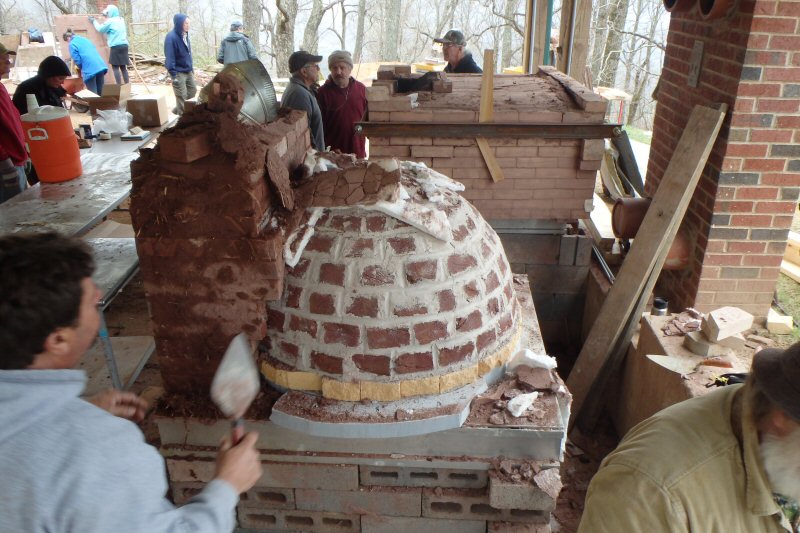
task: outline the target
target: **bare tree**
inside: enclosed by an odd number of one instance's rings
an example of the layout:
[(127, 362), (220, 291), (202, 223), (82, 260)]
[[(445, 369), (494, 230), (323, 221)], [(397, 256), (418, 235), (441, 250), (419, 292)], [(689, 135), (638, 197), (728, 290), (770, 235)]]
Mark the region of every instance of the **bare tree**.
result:
[(260, 33), (262, 9), (259, 0), (242, 0), (242, 12), (243, 23), (249, 34), (250, 39), (257, 52), (260, 52)]
[[(288, 63), (288, 59), (293, 51), (294, 45), (294, 36), (295, 26), (298, 10), (298, 4), (297, 0), (276, 0), (277, 13), (273, 23), (268, 26), (267, 31), (271, 38), (271, 54), (274, 59), (277, 72), (279, 77), (285, 77), (289, 76)], [(267, 9), (262, 1), (262, 9)], [(266, 14), (270, 15), (268, 9)]]
[(400, 59), (399, 52), (401, 33), (401, 0), (386, 0), (385, 5), (384, 21), (383, 42), (381, 57), (384, 61), (397, 61)]
[(304, 32), (301, 48), (316, 55), (319, 41), (319, 27), (326, 12), (334, 6), (335, 2), (324, 6), (321, 0), (312, 0), (312, 8)]
[(614, 87), (617, 72), (622, 44), (622, 32), (625, 28), (625, 23), (629, 4), (629, 0), (617, 0), (611, 8), (609, 19), (609, 30), (605, 40), (603, 56), (606, 60), (598, 81), (598, 85), (609, 87)]
[(356, 32), (353, 56), (355, 62), (361, 62), (364, 45), (364, 29), (366, 10), (366, 0), (359, 0), (358, 6), (356, 26)]

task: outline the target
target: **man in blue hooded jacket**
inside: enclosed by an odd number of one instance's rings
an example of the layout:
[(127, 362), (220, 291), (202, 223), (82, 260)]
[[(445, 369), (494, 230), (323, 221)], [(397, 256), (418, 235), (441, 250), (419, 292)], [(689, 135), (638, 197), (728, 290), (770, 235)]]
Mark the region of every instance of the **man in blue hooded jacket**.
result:
[(65, 42), (69, 42), (69, 49), (70, 55), (75, 65), (79, 70), (87, 89), (99, 95), (103, 92), (104, 78), (108, 70), (106, 65), (93, 43), (88, 39), (84, 37), (73, 33), (69, 28), (62, 36)]
[(173, 111), (179, 115), (183, 114), (185, 100), (193, 98), (197, 90), (193, 72), (192, 55), (189, 37), (189, 20), (187, 15), (179, 13), (173, 16), (174, 28), (166, 36), (164, 45), (166, 61), (166, 67), (172, 79), (172, 84), (176, 99), (176, 106)]
[(110, 49), (109, 62), (112, 66), (116, 84), (129, 83), (129, 77), (127, 67), (129, 63), (128, 51), (129, 43), (127, 39), (127, 31), (124, 19), (120, 15), (119, 9), (113, 5), (109, 5), (103, 10), (102, 15), (107, 18), (100, 24), (92, 16), (88, 17), (98, 32), (107, 34), (108, 42)]

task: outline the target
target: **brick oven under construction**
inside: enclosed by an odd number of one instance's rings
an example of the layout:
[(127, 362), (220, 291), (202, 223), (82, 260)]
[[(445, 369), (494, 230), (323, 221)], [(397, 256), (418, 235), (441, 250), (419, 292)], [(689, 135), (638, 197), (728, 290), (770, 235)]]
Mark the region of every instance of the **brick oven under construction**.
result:
[(215, 100), (188, 113), (133, 165), (132, 218), (167, 396), (159, 407), (158, 428), (176, 504), (186, 501), (213, 477), (216, 446), (229, 427), (207, 399), (211, 378), (230, 338), (243, 330), (253, 342), (264, 379), (263, 391), (246, 416), (248, 428), (258, 432), (264, 475), (238, 505), (238, 525), (251, 531), (396, 532), (417, 528), (438, 531), (547, 531), (561, 485), (559, 472), (571, 399), (544, 348), (527, 276), (513, 274), (499, 237), (473, 204), (462, 198), (463, 185), (421, 164), (390, 159), (359, 161), (341, 154), (311, 152), (306, 117), (294, 111), (264, 126), (237, 122), (236, 89), (218, 76)]

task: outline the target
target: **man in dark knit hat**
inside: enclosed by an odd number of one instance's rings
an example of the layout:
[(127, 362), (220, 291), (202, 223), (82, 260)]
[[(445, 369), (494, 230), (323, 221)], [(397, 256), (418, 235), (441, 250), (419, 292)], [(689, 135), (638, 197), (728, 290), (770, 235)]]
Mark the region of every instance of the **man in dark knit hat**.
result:
[(69, 68), (63, 60), (56, 56), (49, 56), (40, 63), (36, 76), (22, 82), (17, 88), (13, 97), (13, 102), (19, 111), (21, 115), (28, 112), (26, 95), (31, 94), (35, 95), (39, 106), (49, 105), (54, 106), (63, 106), (66, 92), (61, 86), (66, 78), (71, 75)]
[(325, 144), (333, 150), (339, 150), (344, 153), (353, 153), (359, 158), (366, 158), (364, 136), (357, 134), (355, 130), (355, 123), (364, 119), (367, 108), (366, 87), (352, 77), (353, 63), (351, 53), (341, 50), (332, 53), (328, 58), (330, 74), (328, 78), (317, 93), (317, 100), (321, 111), (325, 140)]
[(579, 532), (603, 533), (664, 532), (797, 532), (800, 525), (800, 349), (799, 342), (786, 349), (763, 349), (754, 356), (750, 375), (743, 385), (731, 385), (666, 408), (633, 428), (624, 438), (616, 450), (607, 456), (590, 484)]

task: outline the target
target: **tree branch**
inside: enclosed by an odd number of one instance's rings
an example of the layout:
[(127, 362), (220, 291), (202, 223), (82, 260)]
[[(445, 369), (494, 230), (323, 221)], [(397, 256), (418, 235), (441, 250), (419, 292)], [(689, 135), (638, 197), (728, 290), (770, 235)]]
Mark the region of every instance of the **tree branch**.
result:
[(649, 37), (635, 32), (619, 31), (620, 34), (626, 35), (630, 35), (634, 36), (651, 43), (654, 46), (665, 52), (666, 52), (666, 47), (661, 43)]
[(71, 10), (66, 6), (58, 0), (51, 0), (52, 4), (63, 14), (73, 14), (72, 10)]

